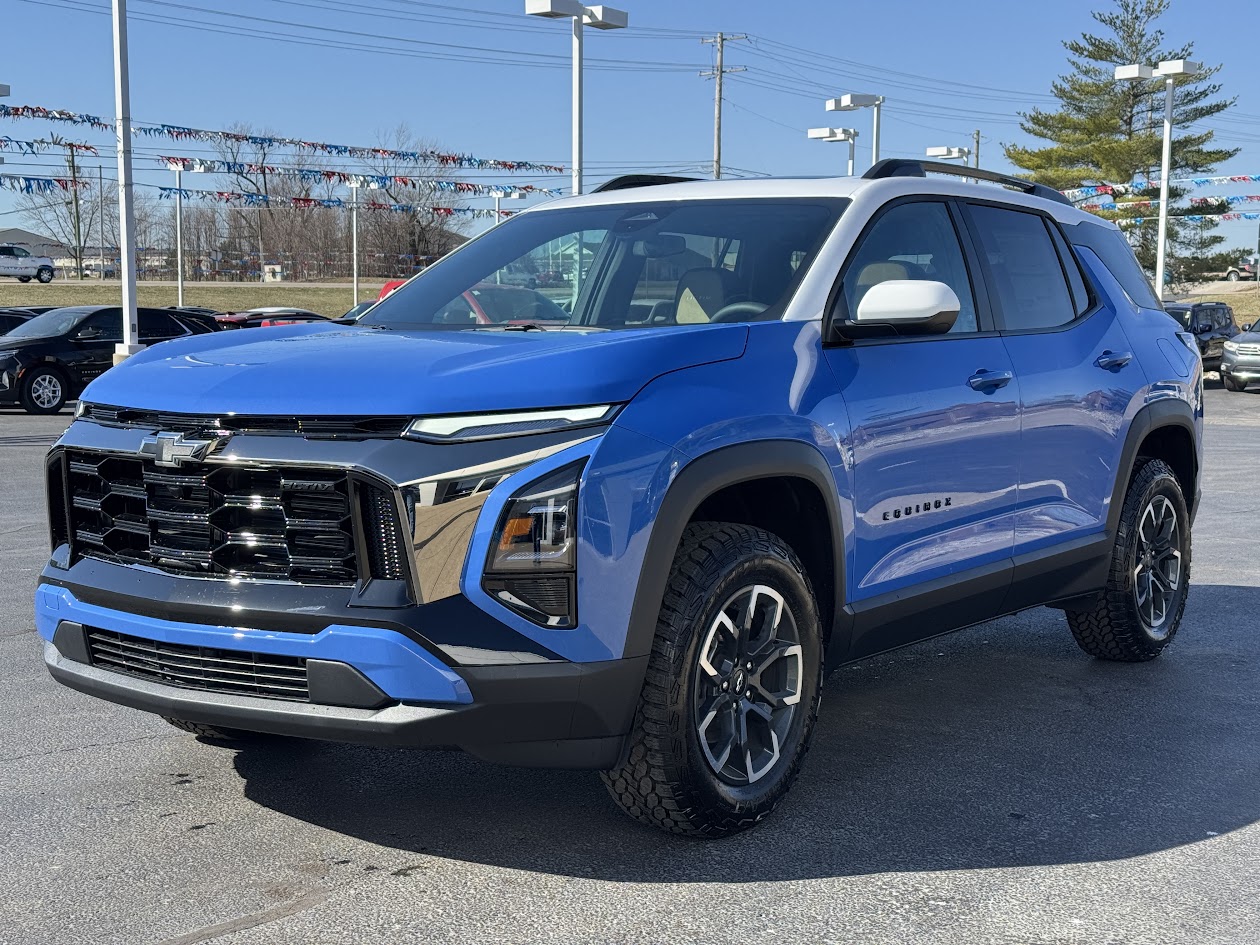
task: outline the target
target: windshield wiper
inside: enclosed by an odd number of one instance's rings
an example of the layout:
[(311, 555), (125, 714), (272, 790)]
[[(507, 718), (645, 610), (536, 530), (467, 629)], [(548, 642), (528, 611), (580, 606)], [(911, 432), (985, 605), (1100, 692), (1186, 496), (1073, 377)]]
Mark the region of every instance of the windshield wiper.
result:
[(539, 324), (531, 322), (507, 325), (502, 328), (503, 331), (519, 331), (526, 332), (532, 330), (544, 331), (548, 330)]

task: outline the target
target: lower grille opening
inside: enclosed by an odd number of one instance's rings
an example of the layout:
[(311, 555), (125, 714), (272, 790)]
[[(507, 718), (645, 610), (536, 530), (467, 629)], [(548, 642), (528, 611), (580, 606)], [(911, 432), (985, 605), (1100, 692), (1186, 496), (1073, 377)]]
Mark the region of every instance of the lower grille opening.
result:
[(142, 638), (94, 627), (85, 627), (91, 664), (101, 668), (181, 688), (290, 701), (309, 701), (307, 665), (304, 658), (168, 643)]

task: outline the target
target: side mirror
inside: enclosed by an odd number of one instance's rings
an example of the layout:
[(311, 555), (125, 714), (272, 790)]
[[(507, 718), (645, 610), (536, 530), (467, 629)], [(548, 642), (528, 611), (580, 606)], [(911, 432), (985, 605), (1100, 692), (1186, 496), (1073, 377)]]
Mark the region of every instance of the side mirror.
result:
[(870, 287), (862, 298), (852, 319), (853, 324), (887, 326), (900, 330), (909, 329), (911, 333), (937, 334), (946, 333), (953, 327), (961, 308), (961, 304), (955, 292), (946, 284), (935, 281), (905, 280), (888, 280)]
[(1253, 325), (1253, 323), (1246, 323), (1241, 326), (1241, 332), (1251, 332)]
[(82, 329), (74, 336), (75, 340), (94, 340), (102, 337), (102, 329), (95, 327), (87, 327)]

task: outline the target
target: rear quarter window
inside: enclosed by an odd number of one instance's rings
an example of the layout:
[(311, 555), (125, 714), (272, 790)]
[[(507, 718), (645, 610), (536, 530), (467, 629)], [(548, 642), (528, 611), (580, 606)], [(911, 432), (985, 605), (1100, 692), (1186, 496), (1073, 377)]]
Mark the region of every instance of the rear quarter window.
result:
[(1118, 229), (1083, 222), (1065, 227), (1069, 237), (1075, 245), (1089, 248), (1099, 257), (1135, 304), (1145, 308), (1161, 309), (1162, 306), (1123, 235)]

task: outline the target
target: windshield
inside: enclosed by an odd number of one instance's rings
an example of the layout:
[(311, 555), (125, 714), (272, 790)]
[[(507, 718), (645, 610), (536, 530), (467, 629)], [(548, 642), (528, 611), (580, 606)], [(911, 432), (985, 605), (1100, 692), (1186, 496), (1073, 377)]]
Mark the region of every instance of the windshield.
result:
[(59, 336), (68, 333), (79, 322), (92, 313), (96, 309), (64, 308), (50, 311), (27, 321), (5, 335), (5, 341), (24, 338), (46, 338)]
[(848, 201), (840, 199), (742, 199), (635, 203), (530, 212), (508, 220), (467, 244), (376, 304), (358, 323), (398, 329), (636, 328), (775, 319), (781, 316), (796, 286)]

